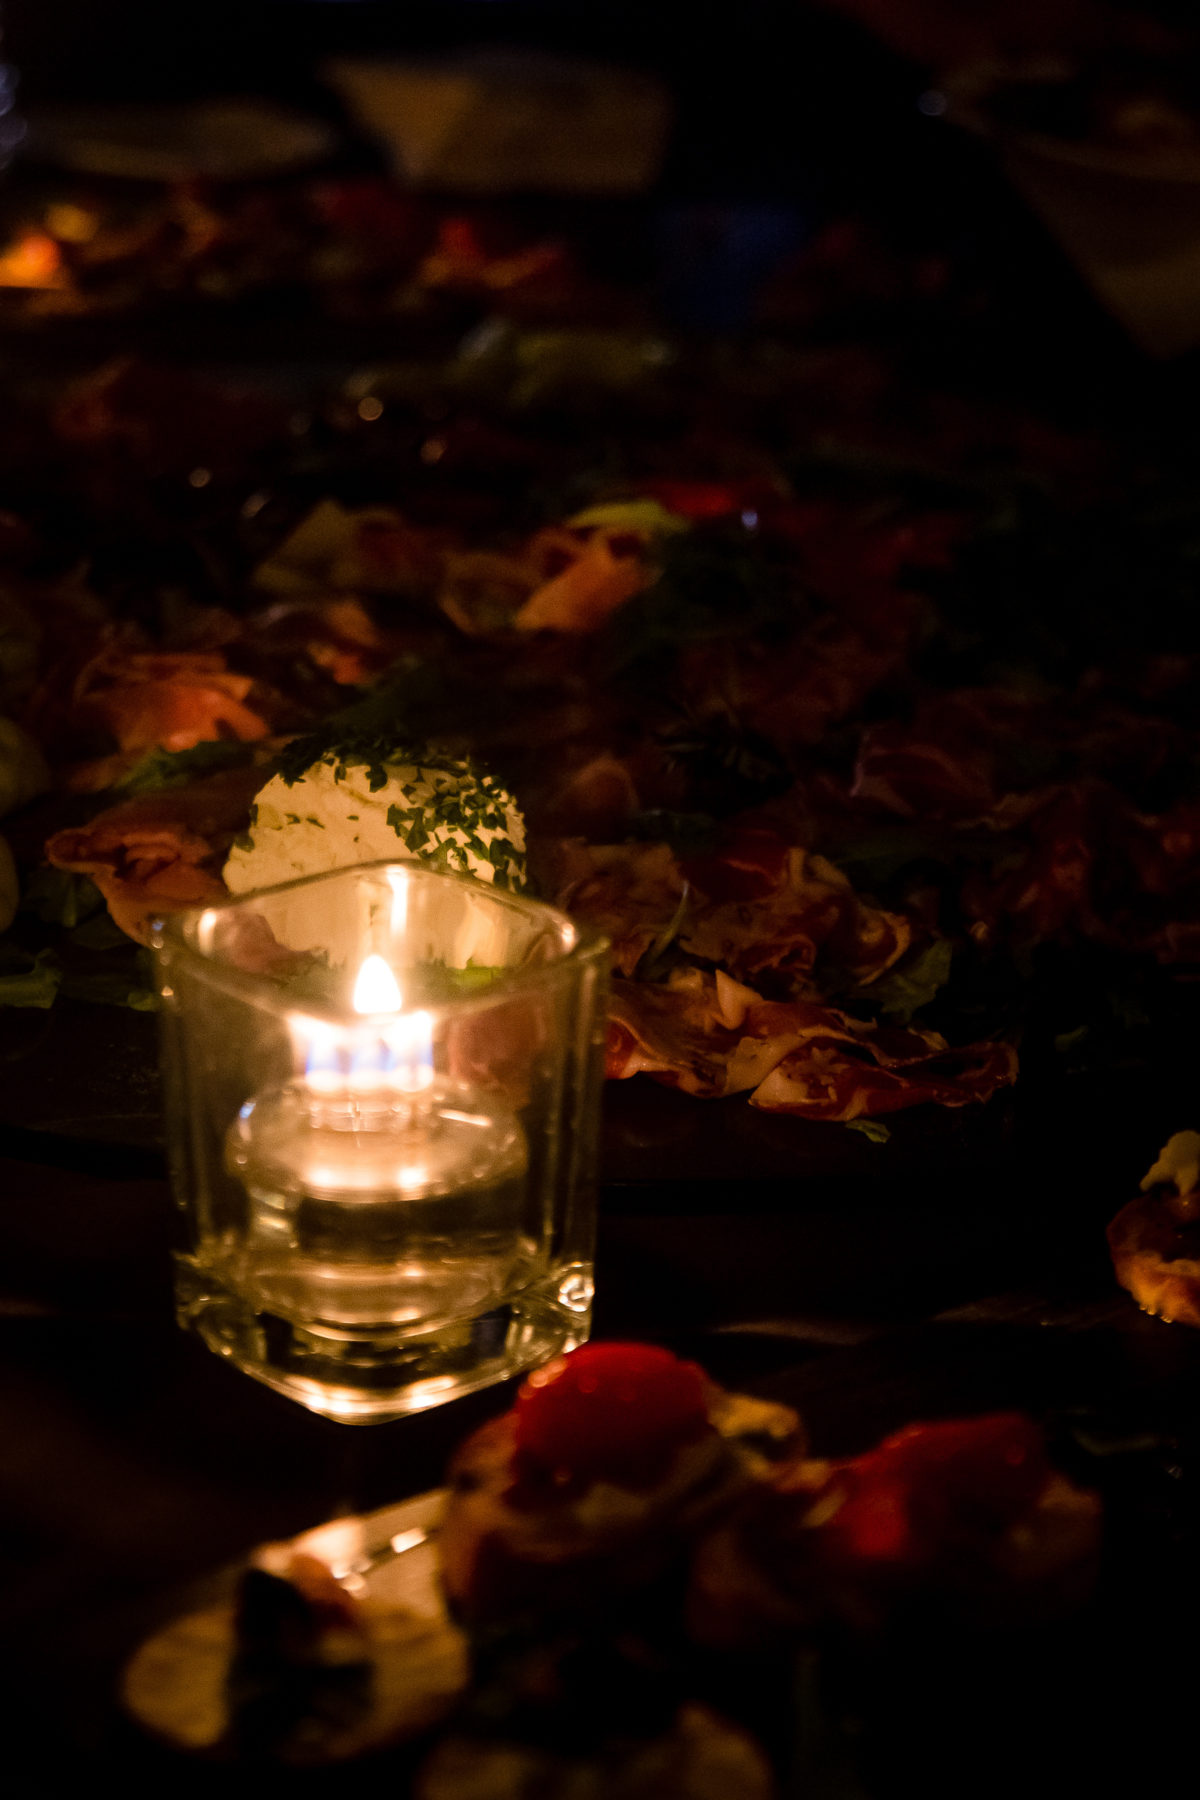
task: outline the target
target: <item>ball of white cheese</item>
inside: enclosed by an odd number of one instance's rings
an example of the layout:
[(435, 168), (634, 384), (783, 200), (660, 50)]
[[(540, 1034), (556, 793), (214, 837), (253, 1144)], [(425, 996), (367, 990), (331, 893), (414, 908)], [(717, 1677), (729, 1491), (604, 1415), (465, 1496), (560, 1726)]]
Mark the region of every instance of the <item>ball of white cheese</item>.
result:
[(223, 872), (226, 884), (234, 893), (255, 890), (305, 876), (374, 861), (410, 856), (452, 873), (462, 873), (512, 889), (525, 885), (524, 822), (513, 798), (499, 781), (464, 762), (374, 764), (328, 753), (292, 782), (278, 774), (259, 792), (252, 810), (250, 831), (233, 846)]

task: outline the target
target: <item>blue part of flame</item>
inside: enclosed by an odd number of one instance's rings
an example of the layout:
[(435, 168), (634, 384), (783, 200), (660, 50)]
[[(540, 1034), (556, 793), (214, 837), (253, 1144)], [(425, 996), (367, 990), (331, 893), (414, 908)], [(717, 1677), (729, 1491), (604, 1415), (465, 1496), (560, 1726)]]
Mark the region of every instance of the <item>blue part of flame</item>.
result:
[(331, 1036), (316, 1034), (309, 1042), (305, 1071), (308, 1076), (344, 1076), (346, 1064), (344, 1048)]
[(390, 1073), (395, 1065), (395, 1059), (386, 1041), (383, 1037), (356, 1044), (352, 1053), (350, 1063), (351, 1082), (357, 1076), (368, 1076)]
[(427, 1032), (405, 1031), (398, 1025), (385, 1033), (356, 1035), (350, 1042), (322, 1032), (312, 1036), (306, 1052), (306, 1077), (319, 1091), (330, 1092), (343, 1086), (371, 1088), (384, 1080), (404, 1091), (419, 1091), (432, 1080), (433, 1054)]

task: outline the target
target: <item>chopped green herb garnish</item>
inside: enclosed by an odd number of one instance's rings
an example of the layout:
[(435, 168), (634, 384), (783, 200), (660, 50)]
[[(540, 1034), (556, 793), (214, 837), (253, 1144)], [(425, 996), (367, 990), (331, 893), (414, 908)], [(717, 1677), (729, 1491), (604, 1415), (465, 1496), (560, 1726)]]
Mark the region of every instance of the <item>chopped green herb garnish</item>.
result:
[(19, 959), (26, 965), (0, 975), (0, 1005), (27, 1008), (47, 1009), (53, 1004), (62, 981), (62, 966), (50, 950), (43, 950), (34, 957), (23, 956)]
[(846, 1129), (854, 1131), (874, 1143), (885, 1143), (889, 1141), (891, 1134), (888, 1128), (878, 1120), (867, 1118), (860, 1118), (845, 1122)]
[(203, 777), (250, 763), (254, 753), (252, 744), (231, 738), (203, 742), (185, 750), (171, 751), (156, 748), (144, 755), (116, 786), (125, 793), (144, 793), (186, 785)]

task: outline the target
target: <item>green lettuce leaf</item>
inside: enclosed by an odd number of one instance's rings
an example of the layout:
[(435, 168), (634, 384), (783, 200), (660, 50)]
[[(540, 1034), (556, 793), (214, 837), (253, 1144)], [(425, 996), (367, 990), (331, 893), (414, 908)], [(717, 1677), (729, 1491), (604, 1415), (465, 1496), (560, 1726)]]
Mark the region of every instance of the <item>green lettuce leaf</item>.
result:
[(603, 529), (644, 534), (653, 537), (691, 530), (690, 521), (668, 509), (655, 499), (641, 497), (594, 504), (568, 518), (566, 522), (570, 527)]
[(91, 1004), (125, 1007), (135, 1011), (157, 1011), (159, 1003), (158, 996), (154, 990), (140, 984), (131, 970), (108, 970), (80, 973), (68, 973), (62, 978), (61, 991), (65, 997)]
[[(57, 958), (50, 951), (44, 950), (33, 957), (20, 953), (16, 953), (27, 966), (0, 974), (0, 1006), (47, 1009), (54, 1004), (62, 979), (62, 970)], [(5, 957), (6, 964), (15, 958)]]
[(890, 1139), (890, 1130), (880, 1121), (868, 1118), (860, 1118), (845, 1122), (845, 1129), (854, 1131), (875, 1143), (887, 1143)]
[(862, 990), (884, 1016), (897, 1023), (907, 1024), (913, 1015), (932, 1000), (949, 979), (953, 954), (949, 939), (935, 938), (928, 944), (910, 951), (882, 976)]
[(201, 743), (182, 751), (169, 751), (159, 748), (149, 750), (116, 786), (125, 794), (138, 794), (187, 785), (206, 776), (249, 763), (253, 754), (253, 746), (238, 740), (220, 739)]
[(68, 932), (68, 941), (72, 948), (92, 952), (103, 952), (122, 949), (128, 950), (131, 942), (106, 910), (89, 916), (84, 922)]
[(103, 895), (88, 877), (45, 866), (34, 870), (27, 879), (21, 899), (20, 910), (50, 925), (60, 926), (70, 931), (97, 915), (107, 917)]

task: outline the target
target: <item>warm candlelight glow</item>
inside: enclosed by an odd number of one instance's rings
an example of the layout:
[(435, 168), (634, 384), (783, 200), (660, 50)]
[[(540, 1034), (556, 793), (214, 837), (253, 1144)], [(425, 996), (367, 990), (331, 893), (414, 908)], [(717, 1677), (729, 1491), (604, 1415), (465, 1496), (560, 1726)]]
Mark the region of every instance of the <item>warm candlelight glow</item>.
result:
[(351, 1061), (350, 1084), (353, 1092), (377, 1092), (382, 1087), (408, 1094), (420, 1093), (433, 1082), (432, 1017), (427, 1011), (400, 1014), (402, 994), (393, 972), (383, 956), (372, 954), (363, 959), (351, 998), (356, 1011), (365, 1014), (398, 1013), (381, 1038), (357, 1044)]
[[(164, 927), (160, 989), (173, 985), (173, 1127), (190, 1155), (187, 1194), (195, 1247), (179, 1258), (180, 1307), (221, 1356), (327, 1417), (366, 1422), (400, 1417), (522, 1371), (585, 1337), (591, 1288), (589, 1171), (579, 1165), (593, 1129), (575, 1139), (582, 1083), (593, 1079), (604, 946), (585, 959), (547, 909), (487, 885), (441, 875), (414, 862), (343, 870), (208, 906)], [(512, 996), (477, 993), (502, 968), (516, 987), (532, 954), (538, 955), (527, 1033)], [(557, 1037), (541, 1028), (548, 984), (553, 1015), (570, 1023)], [(560, 968), (540, 954), (551, 928), (562, 938)]]
[(382, 955), (370, 954), (364, 959), (355, 982), (352, 998), (353, 1009), (361, 1014), (369, 1014), (398, 1012), (402, 1004), (401, 990), (390, 967)]
[(433, 1056), (433, 1018), (429, 1012), (417, 1011), (399, 1017), (389, 1029), (387, 1040), (390, 1056), (390, 1080), (393, 1087), (405, 1093), (413, 1094), (421, 1092), (430, 1086), (434, 1079)]
[(353, 990), (353, 1007), (364, 1019), (364, 1026), (341, 1029), (309, 1019), (294, 1019), (293, 1031), (303, 1048), (305, 1084), (313, 1098), (355, 1106), (373, 1100), (391, 1101), (423, 1093), (434, 1081), (433, 1019), (429, 1011), (400, 1012), (403, 992), (384, 957), (373, 953), (363, 960)]
[(346, 1077), (342, 1049), (337, 1032), (314, 1023), (311, 1027), (306, 1065), (306, 1078), (309, 1089), (313, 1094), (333, 1096), (345, 1091)]
[(0, 287), (39, 289), (60, 287), (64, 285), (61, 254), (54, 238), (33, 229), (0, 251)]
[(411, 884), (407, 871), (403, 869), (392, 868), (387, 871), (387, 878), (392, 891), (391, 922), (391, 932), (394, 940), (404, 939), (408, 924), (408, 905)]

